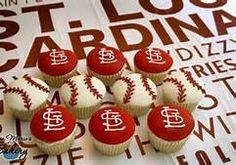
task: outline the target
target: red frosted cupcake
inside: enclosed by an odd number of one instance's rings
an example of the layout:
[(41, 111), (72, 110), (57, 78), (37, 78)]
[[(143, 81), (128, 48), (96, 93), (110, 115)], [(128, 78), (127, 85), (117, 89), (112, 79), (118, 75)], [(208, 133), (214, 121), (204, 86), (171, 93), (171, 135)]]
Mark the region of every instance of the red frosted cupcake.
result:
[(150, 140), (151, 144), (157, 149), (163, 152), (174, 152), (180, 149), (184, 144), (193, 130), (194, 126), (194, 121), (190, 113), (185, 109), (179, 106), (175, 105), (171, 105), (165, 104), (167, 105), (156, 106), (158, 107), (153, 108), (151, 112), (149, 114), (147, 119), (148, 129), (148, 133)]
[(76, 131), (76, 120), (72, 113), (62, 106), (50, 106), (45, 108), (44, 108), (37, 112), (34, 116), (31, 122), (30, 126), (31, 132), (35, 139), (35, 141), (37, 145), (41, 150), (50, 155), (57, 155), (62, 153), (68, 150), (72, 144), (73, 143)]
[(103, 83), (107, 86), (112, 85), (116, 79), (120, 78), (120, 77), (123, 72), (125, 68), (125, 59), (121, 52), (118, 50), (114, 48), (110, 47), (102, 47), (98, 48), (95, 48), (89, 52), (88, 56), (87, 57), (87, 66), (88, 72), (98, 78), (103, 81)]
[(78, 60), (77, 55), (72, 52), (68, 50), (63, 50), (53, 49), (47, 52), (41, 53), (38, 59), (38, 67), (40, 71), (41, 71), (44, 79), (50, 86), (59, 87), (64, 83), (64, 81), (73, 76), (76, 75), (76, 68)]
[(170, 55), (164, 51), (160, 49), (156, 48), (146, 48), (138, 51), (135, 55), (134, 60), (135, 70), (140, 73), (145, 75), (149, 78), (156, 84), (158, 85), (162, 83), (163, 80), (167, 74), (171, 67), (173, 63), (173, 61)]
[(129, 114), (127, 111), (117, 107), (106, 107), (95, 112), (92, 116), (89, 122), (89, 130), (93, 138), (94, 144), (97, 149), (102, 153), (108, 155), (116, 155), (120, 154), (125, 151), (128, 147), (135, 130), (135, 124), (133, 119)]

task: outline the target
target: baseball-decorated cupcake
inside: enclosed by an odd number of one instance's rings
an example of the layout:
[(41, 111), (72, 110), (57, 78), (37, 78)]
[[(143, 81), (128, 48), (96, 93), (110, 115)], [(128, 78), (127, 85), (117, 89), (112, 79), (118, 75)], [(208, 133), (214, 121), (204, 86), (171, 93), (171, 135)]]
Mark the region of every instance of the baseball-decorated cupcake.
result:
[(163, 82), (162, 88), (163, 94), (163, 99), (164, 103), (168, 103), (177, 104), (187, 109), (191, 112), (193, 111), (200, 101), (205, 95), (206, 93), (204, 88), (202, 86), (200, 81), (193, 77), (191, 73), (186, 71), (183, 72), (179, 71), (175, 71), (177, 72), (173, 72), (164, 79)]
[(30, 120), (32, 117), (38, 110), (46, 105), (47, 100), (50, 91), (48, 85), (43, 81), (39, 79), (31, 77), (32, 76), (26, 75), (14, 81), (7, 86), (3, 92), (4, 94), (3, 93), (4, 100), (9, 109), (11, 110), (16, 118), (23, 120)]
[(40, 149), (47, 154), (52, 155), (57, 155), (67, 151), (73, 143), (76, 132), (76, 120), (73, 114), (68, 110), (65, 107), (56, 105), (57, 106), (51, 106), (44, 108), (40, 110), (34, 115), (30, 124), (30, 126), (31, 132), (38, 147)]
[(164, 51), (160, 49), (156, 48), (146, 48), (140, 50), (135, 54), (134, 59), (135, 71), (145, 75), (149, 78), (156, 84), (158, 85), (162, 83), (163, 80), (168, 73), (173, 63), (173, 61), (170, 55)]
[(94, 111), (98, 109), (101, 103), (101, 102), (105, 95), (106, 91), (105, 85), (97, 78), (91, 75), (79, 75), (70, 78), (63, 84), (59, 91), (62, 98), (67, 107), (68, 108), (76, 114), (77, 118), (87, 118), (91, 116)]
[(89, 130), (92, 136), (95, 147), (102, 153), (108, 155), (117, 155), (123, 153), (128, 147), (135, 130), (135, 124), (133, 119), (126, 110), (116, 107), (106, 107), (95, 112), (92, 116), (89, 122)]
[(110, 47), (97, 47), (90, 51), (87, 57), (87, 66), (88, 72), (101, 80), (102, 80), (105, 85), (108, 86), (113, 84), (115, 80), (119, 78), (123, 72), (125, 68), (125, 59), (121, 52), (118, 50), (114, 48)]
[(124, 76), (123, 76), (116, 81), (112, 87), (112, 91), (114, 95), (115, 101), (117, 105), (126, 109), (130, 112), (131, 115), (136, 116), (140, 116), (144, 114), (149, 110), (151, 106), (156, 100), (157, 94), (157, 90), (156, 86), (150, 79), (145, 76), (144, 75), (135, 73), (136, 74), (131, 74)]
[(194, 121), (190, 113), (184, 108), (176, 105), (166, 104), (164, 105), (158, 106), (153, 108), (150, 112), (147, 119), (148, 132), (149, 138), (151, 143), (154, 147), (162, 152), (168, 152), (168, 153), (177, 151), (178, 150), (184, 145), (193, 130), (194, 126)]
[(47, 52), (41, 53), (38, 59), (38, 67), (41, 72), (44, 79), (50, 86), (56, 87), (60, 87), (64, 82), (66, 80), (71, 77), (76, 75), (76, 70), (78, 59), (76, 55), (72, 52), (68, 50), (66, 50), (60, 49), (62, 50), (57, 49), (53, 49)]

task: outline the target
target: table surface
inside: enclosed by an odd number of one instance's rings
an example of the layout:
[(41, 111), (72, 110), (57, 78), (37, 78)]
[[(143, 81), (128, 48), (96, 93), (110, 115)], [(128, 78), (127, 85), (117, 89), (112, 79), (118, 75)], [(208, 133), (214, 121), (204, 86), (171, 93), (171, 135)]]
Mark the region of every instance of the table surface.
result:
[[(229, 1), (219, 0), (202, 2), (197, 0), (167, 1), (134, 0), (130, 1), (122, 0), (90, 0), (86, 1), (78, 0), (26, 0), (13, 2), (7, 0), (0, 2), (0, 51), (0, 137), (5, 139), (8, 134), (24, 138), (19, 144), (28, 154), (23, 164), (57, 164), (61, 165), (72, 164), (174, 164), (236, 164), (236, 138), (235, 134), (236, 128), (236, 47), (236, 28), (235, 1)], [(126, 74), (134, 71), (133, 57), (138, 49), (146, 47), (157, 47), (169, 52), (174, 60), (173, 70), (187, 70), (200, 79), (204, 84), (207, 92), (206, 96), (192, 114), (195, 121), (194, 131), (182, 149), (174, 153), (168, 154), (155, 151), (148, 140), (146, 132), (146, 116), (136, 118), (136, 130), (128, 150), (121, 155), (112, 157), (102, 155), (94, 149), (87, 125), (89, 120), (77, 120), (78, 132), (73, 146), (65, 153), (61, 155), (48, 157), (36, 147), (29, 130), (29, 122), (23, 122), (15, 119), (5, 105), (2, 94), (3, 89), (13, 80), (26, 74), (41, 78), (39, 71), (36, 67), (36, 63), (39, 53), (56, 47), (72, 50), (79, 56), (78, 70), (80, 74), (87, 73), (85, 62), (86, 55), (94, 46), (107, 45), (115, 47), (122, 51), (127, 60)], [(49, 100), (52, 104), (63, 104), (58, 93), (58, 89), (51, 88)], [(113, 97), (108, 91), (103, 102), (103, 106), (113, 103)], [(0, 164), (20, 164), (17, 160), (6, 161), (2, 159), (4, 155), (0, 154)], [(158, 86), (158, 98), (161, 103), (161, 86)]]

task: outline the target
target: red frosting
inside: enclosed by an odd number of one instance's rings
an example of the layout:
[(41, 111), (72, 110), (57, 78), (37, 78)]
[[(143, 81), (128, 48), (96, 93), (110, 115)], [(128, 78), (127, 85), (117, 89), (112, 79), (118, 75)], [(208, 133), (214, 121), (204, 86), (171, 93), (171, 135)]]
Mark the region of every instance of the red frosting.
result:
[[(70, 135), (73, 131), (76, 125), (76, 120), (73, 114), (63, 106), (59, 106), (55, 105), (57, 106), (50, 106), (42, 109), (35, 114), (31, 122), (30, 126), (32, 134), (37, 138), (45, 142), (55, 142), (63, 139)], [(46, 119), (49, 117), (52, 119), (61, 118), (58, 120), (50, 120)], [(49, 128), (47, 125), (49, 121), (51, 125)], [(52, 126), (54, 124), (57, 126)], [(49, 112), (51, 113), (49, 115), (48, 111)], [(60, 122), (63, 121), (63, 123)]]
[[(124, 142), (130, 139), (132, 136), (135, 130), (135, 124), (133, 118), (129, 115), (127, 111), (119, 108), (117, 107), (107, 107), (102, 109), (101, 109), (94, 113), (91, 118), (89, 122), (89, 128), (90, 132), (95, 139), (103, 143), (108, 144), (119, 144)], [(114, 117), (112, 121), (112, 115), (113, 117), (117, 116), (117, 120), (114, 119)], [(106, 120), (107, 117), (110, 117), (110, 120)], [(108, 126), (105, 124), (107, 123), (111, 124)], [(118, 125), (114, 127), (111, 126), (114, 125)], [(108, 116), (107, 112), (110, 113)], [(107, 128), (110, 129), (106, 131)], [(115, 114), (111, 114), (112, 113), (117, 113)]]
[[(181, 140), (188, 136), (192, 131), (194, 127), (194, 121), (190, 113), (185, 109), (176, 105), (175, 105), (165, 104), (167, 105), (163, 105), (155, 107), (152, 110), (149, 114), (147, 120), (149, 129), (158, 137), (165, 140), (170, 141), (176, 141)], [(176, 126), (172, 127), (165, 128), (168, 124), (169, 123), (164, 121), (169, 121), (174, 122), (170, 124), (171, 126), (175, 125)], [(164, 109), (164, 107), (168, 107), (172, 109), (176, 109), (173, 111), (170, 110), (166, 111)], [(176, 113), (180, 113), (177, 115), (178, 117), (174, 117), (174, 113), (175, 115)], [(164, 116), (166, 115), (164, 114), (168, 114), (169, 118)], [(180, 121), (182, 117), (183, 121)], [(180, 119), (179, 117), (180, 115), (181, 117)]]
[(99, 74), (104, 75), (110, 75), (118, 73), (123, 67), (125, 63), (125, 59), (121, 52), (118, 50), (114, 48), (110, 47), (97, 47), (90, 51), (87, 57), (87, 65), (89, 68), (91, 70)]
[[(135, 66), (140, 70), (145, 72), (152, 73), (158, 73), (166, 71), (172, 66), (173, 62), (171, 56), (164, 51), (160, 49), (156, 48), (146, 48), (140, 50), (135, 54), (134, 61)], [(151, 59), (147, 59), (150, 57)], [(150, 56), (151, 54), (151, 57)]]
[[(63, 50), (56, 50), (55, 54), (53, 51), (53, 50), (46, 52), (41, 53), (38, 59), (38, 68), (43, 72), (49, 75), (54, 76), (64, 75), (72, 71), (77, 65), (78, 60), (77, 55), (72, 52), (68, 50)], [(60, 55), (61, 52), (61, 57)], [(52, 62), (55, 61), (57, 62)]]

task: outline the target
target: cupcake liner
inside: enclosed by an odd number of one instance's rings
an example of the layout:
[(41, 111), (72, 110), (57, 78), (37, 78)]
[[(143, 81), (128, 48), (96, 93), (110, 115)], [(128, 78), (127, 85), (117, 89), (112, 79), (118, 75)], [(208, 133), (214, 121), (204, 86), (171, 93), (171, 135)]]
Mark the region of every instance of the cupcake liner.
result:
[(148, 128), (148, 135), (150, 142), (154, 148), (155, 148), (162, 152), (169, 153), (175, 152), (181, 149), (182, 147), (185, 143), (189, 137), (188, 135), (186, 138), (185, 138), (178, 141), (167, 141), (158, 137)]
[(98, 102), (98, 103), (89, 107), (83, 107), (79, 108), (71, 107), (70, 105), (66, 105), (67, 107), (68, 108), (75, 114), (77, 118), (82, 119), (86, 119), (90, 117), (91, 117), (92, 114), (97, 110), (98, 110), (101, 104), (101, 101)]
[(39, 149), (43, 151), (45, 153), (49, 155), (58, 155), (67, 151), (72, 145), (73, 144), (76, 133), (76, 127), (77, 129), (76, 125), (74, 129), (72, 132), (69, 136), (62, 140), (54, 142), (49, 143), (38, 139), (35, 137), (34, 136), (35, 140), (35, 141)]
[(125, 64), (118, 73), (111, 75), (101, 75), (93, 71), (88, 67), (87, 68), (89, 74), (91, 74), (96, 77), (100, 79), (105, 85), (106, 86), (111, 86), (116, 80), (120, 78), (126, 67)]
[(115, 98), (115, 102), (117, 106), (125, 109), (133, 116), (136, 117), (144, 115), (150, 110), (150, 106), (152, 105), (146, 106), (137, 106), (124, 104), (118, 100), (116, 99)]
[(52, 76), (45, 73), (41, 72), (44, 80), (51, 86), (54, 87), (61, 87), (68, 78), (69, 80), (69, 78), (77, 75), (77, 71), (76, 73), (77, 68), (75, 68), (75, 69), (68, 73), (64, 75), (56, 76)]
[(113, 155), (118, 155), (124, 152), (128, 148), (132, 138), (131, 138), (124, 142), (119, 144), (107, 144), (100, 142), (93, 137), (92, 136), (94, 144), (94, 145), (97, 150), (106, 155), (115, 156)]
[(182, 107), (186, 109), (191, 113), (193, 112), (198, 104), (198, 103), (193, 104), (195, 103), (182, 103), (176, 102), (168, 98), (164, 93), (163, 91), (163, 102), (165, 103), (169, 103), (177, 105)]
[(169, 70), (159, 73), (151, 73), (145, 72), (139, 69), (135, 66), (135, 72), (137, 72), (141, 74), (145, 75), (149, 78), (157, 85), (163, 84), (162, 83), (164, 79), (167, 75)]
[(12, 112), (15, 117), (21, 120), (26, 121), (30, 121), (35, 113), (41, 109), (41, 108), (46, 107), (47, 101), (45, 101), (45, 102), (38, 106), (36, 109), (27, 111), (27, 110), (22, 111), (13, 109), (9, 107), (9, 108)]

